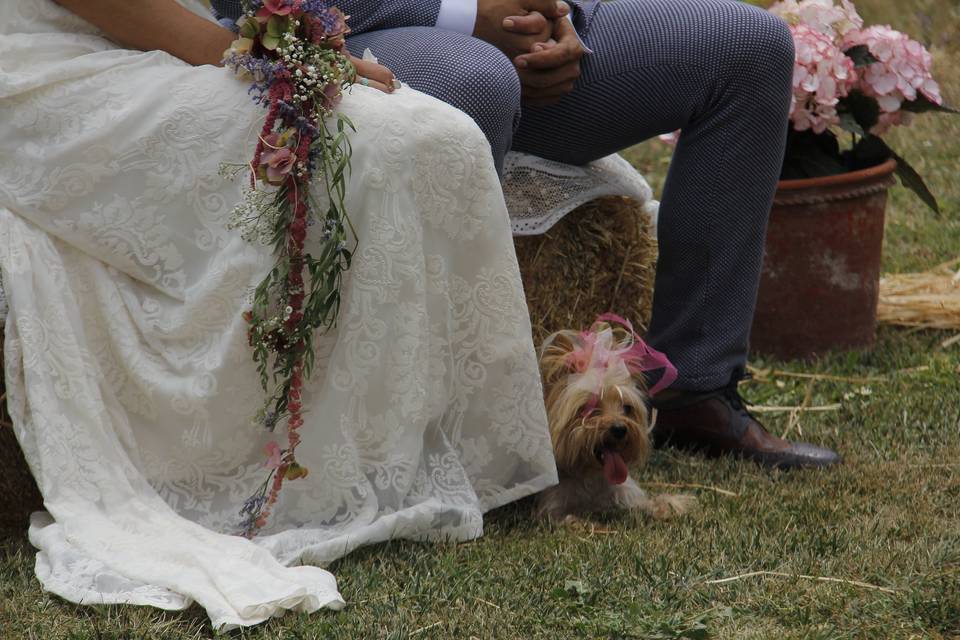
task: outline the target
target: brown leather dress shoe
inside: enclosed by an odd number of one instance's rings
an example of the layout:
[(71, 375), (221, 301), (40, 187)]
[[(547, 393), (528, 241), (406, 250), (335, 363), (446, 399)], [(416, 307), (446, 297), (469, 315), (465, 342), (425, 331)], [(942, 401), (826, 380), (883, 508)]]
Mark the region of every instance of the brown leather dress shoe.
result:
[(782, 469), (797, 468), (821, 468), (835, 465), (842, 461), (841, 456), (832, 450), (804, 443), (792, 443), (769, 433), (748, 411), (737, 390), (739, 380), (735, 378), (727, 387), (709, 393), (682, 393), (667, 400), (652, 402), (658, 413), (652, 433), (655, 447), (672, 446), (684, 449), (700, 450), (710, 456), (736, 455), (753, 460), (763, 466)]

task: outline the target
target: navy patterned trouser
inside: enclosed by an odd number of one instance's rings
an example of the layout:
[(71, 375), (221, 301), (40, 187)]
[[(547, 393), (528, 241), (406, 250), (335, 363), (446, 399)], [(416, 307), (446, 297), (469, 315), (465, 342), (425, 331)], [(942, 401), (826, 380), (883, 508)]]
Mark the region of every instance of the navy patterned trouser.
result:
[(662, 194), (659, 229), (660, 252), (649, 341), (673, 360), (681, 374), (675, 388), (706, 391), (722, 386), (746, 364), (749, 332), (756, 300), (767, 221), (784, 150), (794, 54), (791, 33), (781, 21), (765, 11), (734, 0), (614, 0), (599, 7), (582, 39), (594, 53), (584, 58), (581, 77), (574, 92), (555, 106), (521, 108), (519, 79), (510, 61), (495, 48), (474, 38), (430, 28), (405, 28), (359, 34), (347, 43), (357, 56), (368, 46), (400, 79), (469, 113), (488, 136), (498, 162), (509, 148), (568, 163), (585, 163), (662, 133), (683, 129)]

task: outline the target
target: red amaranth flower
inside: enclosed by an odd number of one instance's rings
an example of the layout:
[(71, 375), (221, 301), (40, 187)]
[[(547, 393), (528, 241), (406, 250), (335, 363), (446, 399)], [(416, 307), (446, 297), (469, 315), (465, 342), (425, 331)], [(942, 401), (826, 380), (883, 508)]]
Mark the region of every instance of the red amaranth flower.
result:
[[(349, 155), (349, 146), (328, 130), (324, 120), (340, 98), (341, 88), (353, 80), (353, 70), (346, 57), (335, 55), (323, 72), (330, 80), (326, 86), (314, 86), (321, 95), (313, 100), (293, 99), (294, 90), (305, 93), (292, 79), (297, 70), (311, 78), (315, 70), (300, 59), (280, 55), (288, 41), (298, 44), (297, 52), (324, 49), (343, 53), (347, 16), (319, 2), (300, 0), (263, 0), (253, 16), (249, 13), (241, 26), (255, 42), (246, 56), (271, 64), (270, 72), (259, 79), (257, 99), (268, 107), (251, 164), (251, 188), (257, 189), (257, 181), (277, 187), (275, 205), (280, 214), (273, 232), (280, 236), (276, 268), (260, 285), (253, 310), (245, 313), (244, 320), (249, 323), (248, 338), (265, 381), (271, 374), (282, 381), (280, 388), (284, 396), (270, 395), (265, 411), (269, 415), (286, 417), (288, 447), (281, 451), (275, 442), (268, 448), (266, 465), (272, 469), (256, 494), (244, 504), (253, 505), (242, 511), (244, 535), (252, 537), (266, 525), (285, 481), (307, 477), (309, 470), (298, 463), (295, 450), (301, 441), (298, 431), (304, 424), (301, 392), (303, 384), (309, 332), (320, 326), (332, 327), (330, 314), (309, 305), (315, 286), (305, 287), (310, 259), (305, 253), (309, 216), (307, 190), (313, 182), (311, 174), (315, 165), (325, 170), (335, 158), (325, 146), (315, 158), (311, 156), (311, 147), (318, 136)], [(343, 207), (342, 191), (344, 178), (339, 177), (326, 193)], [(324, 241), (343, 243), (340, 214), (335, 238), (326, 233)], [(322, 274), (327, 281), (347, 268), (340, 265), (334, 275)], [(277, 418), (269, 424), (272, 432)], [(312, 317), (304, 317), (308, 308)]]

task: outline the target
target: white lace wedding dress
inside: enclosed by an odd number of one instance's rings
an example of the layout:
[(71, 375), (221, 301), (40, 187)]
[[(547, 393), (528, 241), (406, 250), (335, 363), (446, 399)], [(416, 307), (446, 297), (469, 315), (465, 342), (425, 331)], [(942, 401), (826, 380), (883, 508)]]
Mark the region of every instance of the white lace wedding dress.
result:
[(242, 187), (217, 176), (220, 161), (246, 162), (264, 112), (247, 97), (246, 85), (221, 68), (190, 66), (164, 53), (122, 51), (50, 0), (0, 0), (0, 267), (8, 304), (4, 369), (16, 434), (44, 496), (47, 512), (34, 513), (29, 534), (38, 554), (35, 572), (45, 588), (73, 602), (146, 604), (176, 610), (198, 601), (218, 629), (253, 624), (289, 609), (307, 611), (343, 605), (332, 575), (317, 567), (363, 545), (393, 538), (466, 540), (481, 535), (483, 512), (547, 487), (556, 480), (537, 367), (506, 210), (484, 137), (466, 115), (405, 87), (393, 96), (357, 86), (341, 105), (357, 127), (347, 205), (359, 235), (359, 250), (344, 287), (345, 298), (338, 330), (320, 342), (317, 368), (310, 382), (298, 459), (310, 469), (309, 477), (286, 484), (268, 527), (253, 542), (237, 536), (239, 507), (266, 476), (264, 446), (271, 440), (286, 443), (282, 428), (272, 435), (250, 421), (262, 397), (241, 319), (251, 289), (273, 262), (267, 247), (248, 244), (225, 226)]

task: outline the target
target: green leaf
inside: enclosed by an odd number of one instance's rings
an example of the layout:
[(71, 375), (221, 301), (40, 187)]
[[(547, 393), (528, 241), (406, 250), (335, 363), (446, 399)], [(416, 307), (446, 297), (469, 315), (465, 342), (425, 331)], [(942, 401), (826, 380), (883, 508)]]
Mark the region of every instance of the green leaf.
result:
[(282, 34), (286, 32), (289, 26), (289, 18), (285, 16), (272, 15), (268, 21), (266, 30), (268, 35), (279, 38)]
[(872, 136), (897, 163), (896, 173), (903, 186), (915, 192), (926, 205), (938, 216), (940, 215), (940, 209), (936, 199), (918, 172), (910, 165), (908, 161), (899, 155), (878, 137)]
[(880, 61), (869, 51), (868, 45), (858, 45), (844, 51), (845, 56), (846, 55), (854, 61), (855, 67), (864, 67)]
[(863, 137), (865, 134), (864, 130), (856, 120), (852, 113), (846, 112), (841, 114), (840, 115), (840, 121), (839, 126), (844, 130)]
[(270, 51), (276, 50), (279, 44), (279, 37), (273, 36), (266, 33), (262, 38), (261, 43), (265, 49), (272, 50)]
[(917, 100), (902, 103), (901, 108), (902, 110), (914, 113), (936, 112), (956, 114), (960, 114), (960, 109), (941, 104), (941, 105), (934, 103), (922, 94), (918, 94)]
[(892, 151), (880, 137), (868, 133), (859, 139), (853, 147), (841, 154), (847, 171), (855, 171), (872, 167), (878, 166), (892, 157)]
[(841, 99), (838, 105), (838, 112), (842, 118), (844, 114), (850, 114), (860, 126), (862, 130), (868, 132), (878, 123), (881, 110), (876, 99), (868, 96), (857, 90), (853, 90), (845, 97)]
[(841, 174), (848, 170), (846, 166), (840, 162), (840, 151), (836, 136), (828, 131), (821, 134), (815, 134), (811, 131), (805, 131), (801, 132), (791, 131), (788, 137), (787, 148), (781, 175), (781, 179), (799, 179)]
[(897, 161), (897, 166), (896, 173), (899, 178), (903, 186), (915, 192), (926, 205), (938, 216), (940, 215), (940, 209), (937, 200), (928, 187), (923, 179), (915, 169), (903, 158), (891, 150), (892, 157)]
[(242, 37), (253, 39), (260, 33), (260, 24), (255, 18), (247, 17), (240, 26), (239, 32)]

